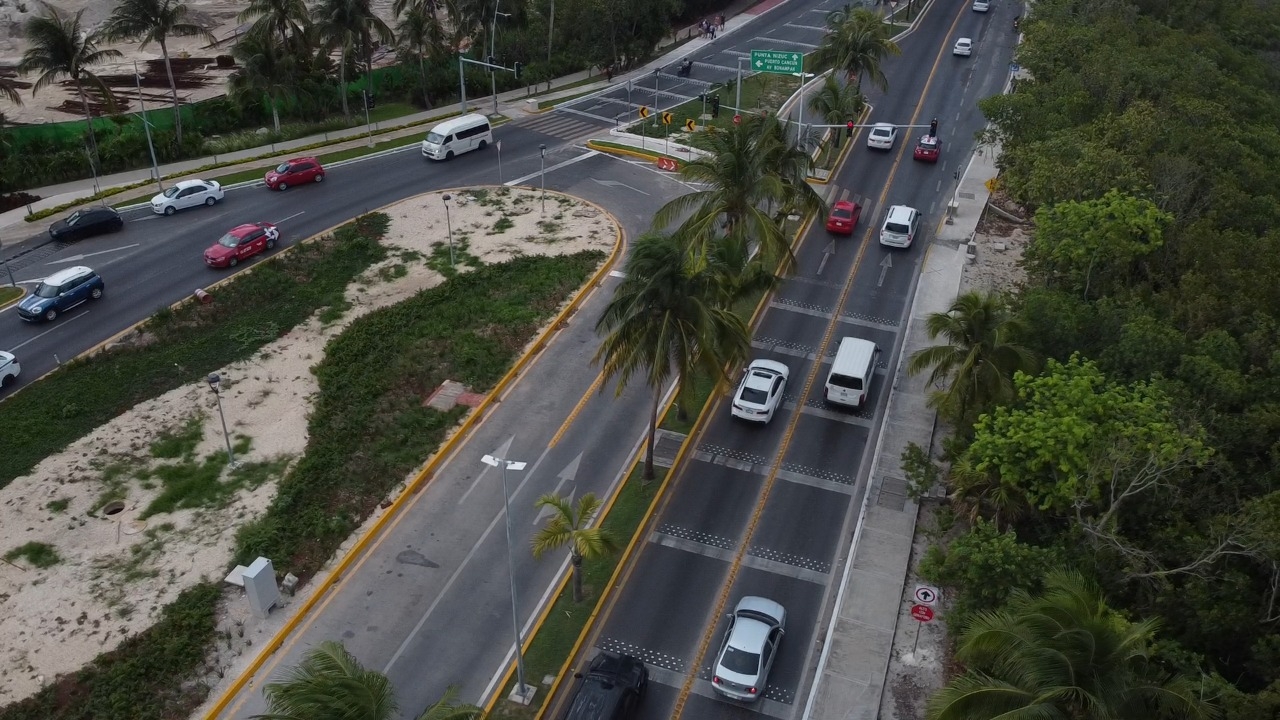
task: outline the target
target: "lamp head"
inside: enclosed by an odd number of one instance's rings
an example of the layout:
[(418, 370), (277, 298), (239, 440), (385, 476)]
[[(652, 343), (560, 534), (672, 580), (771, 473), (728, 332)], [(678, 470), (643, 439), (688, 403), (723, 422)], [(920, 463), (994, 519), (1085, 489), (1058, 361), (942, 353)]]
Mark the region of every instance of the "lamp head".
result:
[(221, 377), (216, 373), (210, 373), (206, 379), (212, 391), (216, 393), (219, 389)]

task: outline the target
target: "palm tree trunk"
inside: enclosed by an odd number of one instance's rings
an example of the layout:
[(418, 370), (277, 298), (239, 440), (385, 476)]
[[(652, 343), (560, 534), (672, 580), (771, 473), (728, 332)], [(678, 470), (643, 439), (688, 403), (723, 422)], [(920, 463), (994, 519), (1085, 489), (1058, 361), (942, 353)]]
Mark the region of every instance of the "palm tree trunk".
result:
[(422, 76), (423, 90), (423, 95), (424, 103), (427, 109), (431, 109), (432, 106), (429, 97), (427, 78), (425, 67), (425, 57), (419, 54), (420, 70)]
[(550, 0), (549, 26), (548, 31), (547, 58), (548, 64), (550, 65), (552, 54), (552, 45), (554, 26), (555, 2), (554, 0)]
[(350, 116), (345, 81), (345, 64), (347, 53), (348, 43), (344, 42), (342, 48), (340, 55), (339, 82), (339, 91), (344, 118), (349, 120)]
[(654, 389), (654, 396), (651, 408), (651, 415), (647, 440), (646, 455), (642, 479), (642, 483), (652, 482), (655, 478), (654, 463), (653, 464), (658, 414), (658, 408), (663, 388), (659, 387)]
[(82, 104), (86, 117), (90, 141), (91, 155), (90, 160), (91, 168), (96, 180), (98, 161), (99, 163), (98, 151), (93, 123), (85, 92), (80, 79), (76, 77), (75, 82)]
[(176, 88), (176, 84), (171, 66), (170, 58), (167, 51), (166, 41), (162, 39), (159, 41), (171, 90), (171, 96), (173, 101), (175, 117), (174, 122), (176, 146), (181, 147), (182, 143), (182, 131), (180, 107)]
[(571, 553), (571, 561), (573, 585), (573, 597), (575, 602), (582, 602), (584, 595), (582, 571), (583, 560), (582, 556), (576, 553)]
[(280, 134), (280, 122), (278, 112), (277, 101), (272, 95), (269, 99), (271, 106), (275, 133)]

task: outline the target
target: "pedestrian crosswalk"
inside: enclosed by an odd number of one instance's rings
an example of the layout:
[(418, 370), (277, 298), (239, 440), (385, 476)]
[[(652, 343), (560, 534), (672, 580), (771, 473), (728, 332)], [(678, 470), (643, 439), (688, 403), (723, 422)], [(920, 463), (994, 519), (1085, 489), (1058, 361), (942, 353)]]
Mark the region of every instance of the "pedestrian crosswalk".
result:
[(586, 136), (607, 133), (607, 128), (575, 117), (567, 113), (554, 111), (527, 121), (519, 121), (519, 126), (538, 133), (566, 140), (573, 140)]

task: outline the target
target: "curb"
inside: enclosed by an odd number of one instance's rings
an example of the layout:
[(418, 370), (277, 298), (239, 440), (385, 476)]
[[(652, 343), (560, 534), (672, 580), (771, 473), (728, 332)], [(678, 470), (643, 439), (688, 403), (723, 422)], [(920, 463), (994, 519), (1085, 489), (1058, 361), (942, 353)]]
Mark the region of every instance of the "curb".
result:
[[(415, 478), (405, 485), (398, 496), (373, 524), (343, 556), (330, 572), (324, 587), (318, 588), (284, 624), (212, 707), (206, 716), (207, 720), (215, 720), (241, 692), (267, 661), (281, 649), (297, 626), (307, 619), (312, 609), (345, 579), (345, 574), (356, 559), (362, 557), (372, 539), (378, 537), (387, 523), (399, 514), (409, 499), (416, 496), (446, 458), (451, 457), (457, 445), (468, 436), (470, 430), (487, 412), (533, 358), (546, 348), (548, 339), (575, 313), (583, 300), (600, 285), (602, 279), (617, 261), (624, 242), (624, 232), (616, 217), (595, 203), (573, 196), (568, 196), (597, 208), (615, 223), (616, 237), (614, 250), (587, 283), (582, 286), (523, 354), (485, 396), (484, 400), (457, 425), (452, 434), (426, 462)], [(464, 188), (439, 189), (421, 195), (439, 194), (486, 186), (469, 186)], [(390, 203), (370, 212), (379, 212)]]

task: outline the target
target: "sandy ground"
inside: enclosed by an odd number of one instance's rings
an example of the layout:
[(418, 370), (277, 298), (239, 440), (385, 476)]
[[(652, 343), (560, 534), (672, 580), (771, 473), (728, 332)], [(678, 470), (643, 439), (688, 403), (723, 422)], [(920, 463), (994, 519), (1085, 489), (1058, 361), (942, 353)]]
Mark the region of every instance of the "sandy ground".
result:
[[(246, 3), (235, 0), (184, 0), (189, 9), (189, 20), (210, 29), (217, 41), (228, 41), (216, 47), (208, 47), (208, 42), (199, 38), (184, 37), (169, 39), (168, 44), (170, 57), (213, 57), (219, 54), (228, 54), (238, 27), (245, 25), (235, 19)], [(81, 115), (54, 109), (67, 99), (76, 99), (75, 94), (59, 84), (45, 89), (33, 97), (30, 89), (20, 90), (23, 104), (18, 106), (0, 98), (0, 110), (10, 123), (37, 124), (80, 119)], [(42, 12), (38, 0), (0, 0), (0, 68), (16, 66), (26, 48), (23, 29), (27, 19)], [(120, 51), (123, 57), (90, 69), (97, 75), (131, 74), (136, 60), (145, 72), (144, 61), (162, 58), (158, 45), (149, 45), (144, 51), (134, 43), (100, 44), (101, 49), (112, 48)], [(50, 0), (50, 4), (68, 16), (84, 9), (83, 24), (91, 33), (103, 24), (116, 4), (112, 0)], [(180, 97), (188, 103), (225, 94), (225, 79), (230, 71), (210, 69), (201, 73), (209, 78), (205, 87), (179, 90)], [(374, 11), (394, 28), (395, 23), (391, 13), (392, 0), (371, 0)], [(147, 94), (167, 94), (169, 89), (165, 86), (143, 88)], [(19, 81), (34, 82), (34, 76), (20, 76)], [(148, 98), (148, 108), (157, 106)], [(132, 103), (133, 99), (126, 94), (126, 100)], [(131, 103), (128, 110), (137, 110)]]
[[(130, 410), (0, 490), (0, 554), (31, 542), (48, 544), (60, 560), (43, 570), (21, 557), (0, 565), (0, 706), (32, 694), (58, 674), (73, 671), (152, 623), (161, 608), (200, 579), (221, 579), (227, 569), (237, 528), (262, 514), (274, 494), (275, 479), (305, 450), (308, 411), (317, 386), (309, 369), (323, 357), (326, 344), (356, 317), (402, 300), (441, 281), (426, 258), (446, 245), (445, 219), (438, 194), (426, 194), (385, 208), (392, 221), (386, 240), (392, 257), (370, 270), (347, 290), (351, 308), (340, 321), (323, 324), (314, 319), (264, 348), (254, 359), (221, 369), (224, 410), (231, 434), (249, 447), (236, 457), (242, 464), (275, 463), (274, 472), (256, 487), (245, 487), (223, 503), (141, 517), (165, 485), (148, 472), (179, 461), (155, 457), (153, 442), (193, 421), (201, 425), (194, 463), (226, 452), (217, 410), (208, 387), (202, 383), (179, 389)], [(536, 190), (498, 188), (454, 194), (452, 217), (456, 248), (489, 264), (523, 254), (564, 255), (590, 249), (611, 251), (616, 237), (614, 221), (592, 205), (550, 193), (546, 217), (541, 214)], [(288, 615), (288, 606), (263, 622), (249, 617), (241, 589), (229, 586), (222, 625), (226, 636), (209, 663), (209, 685), (232, 679), (256, 648)], [(124, 498), (122, 510), (108, 518), (102, 510), (107, 495)], [(489, 235), (504, 213), (513, 225)], [(305, 590), (323, 586), (323, 574)], [(224, 469), (220, 482), (232, 479)]]

